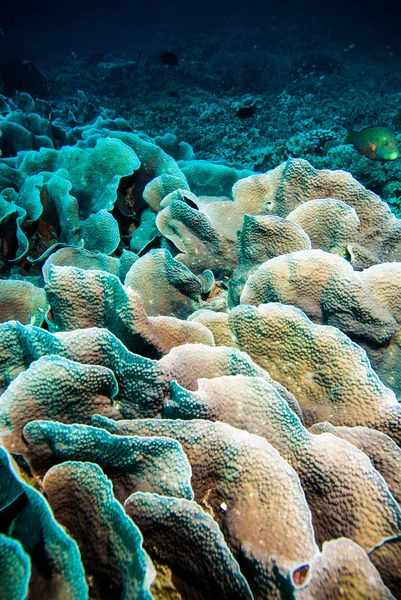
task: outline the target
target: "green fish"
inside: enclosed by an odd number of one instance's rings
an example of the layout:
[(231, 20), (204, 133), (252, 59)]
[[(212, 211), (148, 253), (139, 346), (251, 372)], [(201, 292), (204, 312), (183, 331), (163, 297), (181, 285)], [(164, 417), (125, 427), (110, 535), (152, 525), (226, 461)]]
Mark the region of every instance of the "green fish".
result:
[(358, 132), (350, 131), (347, 135), (343, 143), (346, 144), (353, 144), (358, 153), (364, 155), (370, 159), (378, 161), (390, 161), (399, 158), (399, 151), (396, 139), (394, 134), (388, 127), (380, 126), (372, 126), (364, 129)]

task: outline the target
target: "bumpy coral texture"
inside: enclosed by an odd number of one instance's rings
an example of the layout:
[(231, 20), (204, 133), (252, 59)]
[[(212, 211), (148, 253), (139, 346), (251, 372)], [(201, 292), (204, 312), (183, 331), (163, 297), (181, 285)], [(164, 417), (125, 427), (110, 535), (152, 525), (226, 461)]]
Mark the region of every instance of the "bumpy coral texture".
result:
[(12, 600), (18, 600), (26, 596), (28, 592), (28, 587), (31, 574), (31, 566), (29, 557), (24, 551), (23, 546), (17, 541), (0, 533), (0, 570), (1, 574), (0, 585), (0, 596)]
[(364, 351), (336, 328), (314, 324), (297, 308), (278, 303), (262, 304), (257, 307), (242, 305), (232, 311), (229, 318), (231, 327), (237, 338), (239, 347), (283, 385), (293, 393), (299, 401), (307, 426), (327, 419), (335, 425), (353, 426), (358, 425), (370, 427), (387, 433), (399, 443), (401, 442), (401, 408), (393, 392), (385, 387), (371, 367)]
[(92, 578), (94, 587), (97, 591), (99, 598), (108, 598), (114, 596), (125, 598), (135, 597), (142, 600), (151, 599), (149, 589), (154, 577), (154, 569), (147, 555), (142, 548), (142, 537), (138, 529), (125, 513), (122, 507), (113, 496), (111, 484), (98, 465), (92, 463), (67, 461), (49, 469), (43, 481), (43, 485), (55, 516), (74, 536), (78, 543), (86, 573)]
[[(251, 435), (222, 423), (210, 423), (206, 421), (154, 420), (123, 421), (120, 425), (97, 416), (93, 423), (105, 427), (114, 433), (141, 435), (166, 435), (180, 441), (192, 467), (192, 483), (196, 501), (210, 510), (224, 532), (228, 545), (243, 568), (248, 572), (248, 581), (258, 597), (279, 597), (279, 588), (283, 586), (290, 589), (292, 572), (302, 565), (312, 560), (317, 551), (312, 529), (310, 512), (304, 499), (302, 488), (295, 472), (273, 447), (260, 437)], [(297, 536), (289, 535), (289, 529), (298, 532)], [(286, 503), (281, 502), (285, 493)], [(275, 518), (279, 510), (280, 519)]]
[(56, 355), (43, 357), (32, 364), (27, 371), (22, 372), (10, 385), (0, 398), (1, 419), (0, 424), (4, 445), (13, 452), (24, 453), (24, 444), (22, 438), (22, 430), (25, 424), (33, 420), (42, 418), (69, 423), (80, 422), (89, 424), (92, 414), (100, 412), (118, 419), (122, 417), (112, 399), (117, 391), (116, 379), (111, 371), (102, 367), (89, 367), (67, 360)]
[(383, 381), (396, 392), (400, 392), (400, 380), (396, 370), (391, 368), (400, 356), (399, 341), (399, 334), (401, 275), (401, 263), (389, 263), (373, 266), (361, 272), (353, 270), (349, 262), (335, 255), (319, 250), (289, 253), (266, 262), (262, 265), (248, 278), (240, 299), (241, 303), (256, 305), (273, 301), (300, 307), (314, 322), (333, 325), (359, 342), (365, 349), (375, 369)]
[(312, 433), (319, 434), (325, 432), (331, 433), (349, 442), (361, 450), (368, 456), (376, 470), (381, 473), (387, 483), (392, 494), (399, 504), (401, 499), (401, 449), (390, 437), (376, 430), (363, 427), (336, 427), (327, 422), (323, 422), (312, 426), (309, 430)]
[(313, 578), (311, 584), (296, 594), (297, 600), (311, 600), (315, 598), (322, 600), (330, 600), (337, 597), (340, 589), (340, 596), (345, 597), (350, 600), (362, 600), (366, 598), (374, 600), (388, 600), (395, 598), (384, 585), (377, 570), (370, 560), (367, 554), (356, 544), (347, 539), (341, 538), (323, 544), (322, 554), (317, 557), (313, 564)]
[[(166, 416), (191, 419), (198, 418), (224, 422), (266, 438), (294, 468), (299, 477), (312, 513), (314, 528), (318, 543), (344, 536), (354, 540), (366, 551), (384, 542), (388, 537), (397, 536), (401, 531), (401, 510), (388, 489), (386, 482), (373, 467), (368, 457), (351, 445), (329, 434), (316, 436), (308, 432), (274, 388), (265, 381), (256, 377), (251, 378), (239, 375), (212, 379), (199, 379), (199, 390), (191, 393), (172, 381), (171, 388), (171, 398), (165, 409)], [(395, 547), (386, 572), (381, 572), (384, 578), (396, 571), (400, 558), (400, 548)]]
[(28, 448), (24, 452), (35, 474), (43, 476), (52, 465), (69, 460), (86, 460), (98, 464), (113, 483), (114, 495), (122, 504), (133, 491), (144, 491), (184, 498), (193, 499), (193, 494), (190, 483), (191, 470), (188, 461), (179, 444), (168, 438), (120, 437), (111, 435), (106, 431), (83, 425), (64, 425), (60, 423), (41, 421), (32, 421), (25, 426), (23, 434)]
[[(24, 481), (26, 477), (6, 451), (0, 447), (0, 513), (3, 531), (6, 539), (2, 538), (2, 569), (0, 573), (0, 588), (6, 590), (6, 599), (9, 592), (15, 593), (16, 589), (22, 592), (29, 584), (30, 589), (39, 590), (42, 597), (51, 597), (83, 599), (88, 597), (88, 588), (78, 547), (76, 543), (56, 520), (47, 502), (42, 494)], [(16, 572), (21, 576), (20, 581), (16, 577)]]
[(158, 560), (165, 562), (181, 575), (182, 582), (179, 586), (185, 595), (193, 595), (200, 589), (202, 594), (229, 600), (230, 598), (247, 599), (252, 598), (252, 594), (246, 581), (240, 571), (239, 566), (233, 557), (215, 520), (196, 503), (181, 499), (146, 493), (137, 492), (128, 498), (124, 506), (127, 513), (139, 526), (144, 536), (145, 547), (149, 546), (149, 551)]
[(0, 118), (2, 157), (0, 161), (0, 296), (0, 594), (12, 599), (35, 593), (44, 598), (88, 598), (309, 600), (401, 598), (401, 456), (400, 359), (401, 221), (390, 212), (388, 205), (344, 171), (317, 170), (305, 160), (290, 159), (265, 174), (197, 160), (191, 148), (170, 135), (153, 140), (103, 109), (93, 115), (81, 93), (74, 109), (48, 104), (19, 93), (15, 101), (0, 98), (5, 113)]

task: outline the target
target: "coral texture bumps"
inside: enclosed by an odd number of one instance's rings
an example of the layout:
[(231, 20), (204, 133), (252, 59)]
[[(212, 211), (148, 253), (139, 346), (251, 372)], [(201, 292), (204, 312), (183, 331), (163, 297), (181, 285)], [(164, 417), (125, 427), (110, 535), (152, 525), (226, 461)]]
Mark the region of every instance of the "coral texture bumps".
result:
[[(15, 156), (0, 158), (0, 223), (2, 230), (0, 295), (0, 596), (8, 599), (31, 598), (86, 599), (312, 600), (401, 598), (401, 377), (399, 372), (401, 301), (401, 224), (387, 204), (344, 171), (317, 170), (305, 160), (291, 159), (262, 174), (196, 160), (186, 147), (185, 168), (147, 136), (135, 133), (123, 119), (102, 118), (78, 126), (58, 116), (58, 134), (42, 116), (33, 135), (21, 109), (10, 100), (8, 117), (1, 117), (3, 135), (15, 142)], [(25, 99), (32, 114), (36, 104)]]

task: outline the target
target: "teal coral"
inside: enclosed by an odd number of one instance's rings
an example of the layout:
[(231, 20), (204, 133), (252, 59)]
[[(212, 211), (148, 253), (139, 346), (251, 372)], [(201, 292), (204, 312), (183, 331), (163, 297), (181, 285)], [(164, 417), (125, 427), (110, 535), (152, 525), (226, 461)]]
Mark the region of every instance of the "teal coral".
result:
[(0, 197), (0, 230), (3, 238), (1, 252), (10, 262), (17, 262), (23, 258), (27, 253), (29, 248), (28, 240), (21, 227), (26, 215), (25, 210), (16, 205), (14, 202), (16, 194), (14, 188), (6, 188), (2, 193)]
[(0, 597), (6, 600), (18, 600), (27, 597), (29, 581), (31, 574), (31, 568), (29, 556), (24, 551), (22, 545), (17, 541), (0, 533)]
[[(308, 432), (274, 388), (262, 379), (238, 376), (217, 378), (210, 380), (199, 379), (199, 389), (195, 392), (187, 391), (172, 381), (170, 402), (166, 406), (165, 417), (221, 421), (263, 437), (270, 442), (297, 472), (311, 510), (316, 538), (318, 543), (341, 537), (346, 537), (356, 542), (367, 551), (384, 542), (387, 538), (401, 535), (401, 510), (394, 498), (389, 492), (386, 482), (373, 467), (368, 457), (351, 445), (330, 435), (316, 436)], [(393, 555), (388, 557), (388, 571), (381, 571), (384, 581), (394, 577), (400, 558), (401, 548), (394, 547)], [(393, 468), (398, 464), (393, 459)]]
[(40, 493), (24, 482), (4, 449), (0, 447), (0, 476), (1, 480), (0, 509), (2, 520), (2, 527), (5, 534), (19, 541), (23, 547), (26, 554), (30, 555), (32, 566), (32, 573), (29, 585), (34, 589), (42, 590), (43, 597), (51, 597), (60, 600), (67, 597), (76, 600), (86, 600), (88, 596), (88, 590), (80, 555), (77, 545), (56, 521), (46, 501)]
[(190, 499), (193, 497), (190, 481), (191, 471), (186, 457), (178, 443), (168, 438), (120, 437), (112, 435), (101, 429), (83, 425), (66, 425), (50, 421), (31, 421), (25, 426), (23, 434), (28, 447), (23, 451), (35, 473), (44, 476), (50, 466), (66, 461), (88, 461), (99, 465), (112, 482), (114, 495), (122, 504), (133, 491), (144, 491)]
[[(57, 519), (73, 534), (79, 545), (86, 572), (92, 579), (94, 588), (100, 598), (118, 597), (125, 600), (136, 598), (140, 600), (151, 600), (150, 587), (154, 578), (154, 570), (149, 558), (142, 548), (142, 537), (139, 530), (124, 512), (122, 506), (114, 499), (111, 483), (96, 464), (81, 462), (65, 462), (51, 468), (46, 474), (43, 483), (48, 499)], [(87, 529), (91, 524), (89, 536)]]
[(118, 384), (118, 402), (120, 413), (127, 418), (143, 416), (155, 416), (160, 410), (168, 385), (157, 362), (132, 353), (107, 329), (91, 328), (53, 334), (38, 328), (24, 327), (15, 321), (0, 325), (0, 351), (2, 371), (2, 378), (0, 382), (0, 389), (4, 390), (11, 382), (33, 362), (46, 355), (53, 354), (84, 364), (105, 367), (113, 372)]
[[(202, 505), (209, 507), (223, 532), (228, 545), (242, 568), (248, 575), (248, 582), (256, 597), (280, 598), (280, 588), (293, 589), (293, 571), (312, 560), (317, 551), (311, 524), (311, 516), (305, 500), (301, 486), (295, 472), (271, 445), (261, 438), (233, 428), (223, 423), (211, 423), (207, 421), (142, 420), (113, 422), (102, 417), (93, 417), (93, 424), (121, 435), (166, 435), (180, 441), (193, 469), (192, 484), (196, 501)], [(299, 533), (296, 537), (288, 537), (287, 523), (292, 523), (290, 529)], [(285, 506), (280, 500), (285, 492)], [(279, 509), (281, 518), (275, 519)]]
[[(133, 174), (139, 167), (140, 163), (134, 151), (118, 139), (106, 139), (100, 138), (94, 148), (81, 148), (65, 146), (60, 150), (42, 149), (38, 152), (27, 152), (16, 160), (10, 174), (14, 186), (20, 186), (19, 194), (15, 200), (15, 205), (26, 212), (26, 222), (46, 222), (51, 234), (45, 240), (48, 247), (58, 242), (77, 245), (82, 238), (90, 248), (109, 254), (115, 250), (119, 242), (119, 235), (116, 221), (108, 211), (112, 210), (116, 197), (118, 185), (122, 177)], [(103, 233), (93, 228), (94, 218), (100, 226), (107, 228), (107, 236), (105, 241)], [(19, 176), (23, 179), (22, 185)]]
[(265, 378), (288, 402), (296, 414), (301, 415), (297, 401), (287, 390), (272, 380), (268, 374), (251, 361), (247, 355), (231, 348), (206, 346), (201, 344), (187, 344), (174, 348), (158, 361), (146, 358), (128, 351), (118, 339), (106, 329), (91, 328), (53, 334), (35, 327), (25, 327), (14, 321), (0, 325), (0, 357), (3, 377), (0, 381), (0, 390), (4, 390), (21, 373), (40, 357), (55, 354), (79, 363), (106, 367), (114, 373), (118, 386), (117, 399), (119, 411), (126, 418), (152, 417), (159, 414), (169, 391), (169, 384), (173, 379), (192, 390), (199, 378), (241, 374), (251, 377), (256, 376)]
[(100, 412), (118, 419), (121, 415), (113, 400), (117, 392), (117, 385), (113, 372), (103, 367), (82, 365), (55, 355), (48, 355), (40, 358), (31, 364), (27, 371), (21, 372), (2, 395), (0, 401), (0, 435), (5, 446), (10, 450), (17, 453), (24, 453), (24, 444), (21, 437), (24, 425), (30, 421), (42, 418), (59, 420), (68, 423), (80, 422), (90, 423), (91, 416), (95, 413)]

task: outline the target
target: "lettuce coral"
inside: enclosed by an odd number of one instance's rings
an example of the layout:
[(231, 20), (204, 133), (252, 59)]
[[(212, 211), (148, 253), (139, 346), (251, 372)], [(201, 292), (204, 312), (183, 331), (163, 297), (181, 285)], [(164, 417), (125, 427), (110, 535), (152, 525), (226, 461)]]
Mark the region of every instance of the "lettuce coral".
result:
[(113, 401), (117, 391), (117, 384), (113, 373), (108, 369), (96, 366), (86, 366), (63, 358), (57, 355), (48, 355), (40, 358), (34, 362), (14, 380), (0, 398), (0, 427), (3, 444), (10, 450), (16, 453), (23, 453), (24, 443), (21, 436), (24, 425), (32, 420), (44, 418), (69, 423), (80, 422), (89, 424), (92, 415), (98, 412), (121, 419), (121, 414)]
[(401, 266), (398, 262), (375, 265), (360, 272), (353, 270), (349, 262), (335, 255), (319, 250), (312, 250), (308, 252), (289, 253), (266, 262), (247, 279), (240, 301), (244, 304), (257, 305), (271, 301), (280, 302), (301, 308), (314, 322), (335, 326), (363, 346), (378, 374), (384, 382), (396, 392), (400, 392), (400, 380), (397, 372), (393, 369), (393, 365), (400, 355), (399, 344), (399, 321), (400, 317), (399, 298), (401, 279)]
[[(162, 496), (155, 494), (136, 492), (127, 499), (124, 506), (127, 513), (138, 525), (144, 536), (144, 544), (155, 559), (170, 566), (176, 575), (175, 581), (183, 596), (193, 597), (200, 590), (205, 597), (217, 597), (229, 600), (235, 597), (239, 600), (252, 599), (252, 594), (246, 581), (229, 549), (215, 520), (196, 503), (184, 499)], [(176, 582), (179, 577), (180, 583)]]
[(354, 445), (361, 450), (368, 456), (376, 470), (381, 473), (387, 483), (392, 494), (399, 504), (401, 500), (401, 449), (390, 437), (376, 430), (363, 427), (336, 427), (327, 422), (324, 422), (313, 425), (309, 430), (311, 433), (318, 434), (325, 432), (331, 433), (345, 440)]
[[(394, 393), (385, 386), (373, 370), (364, 351), (336, 328), (313, 324), (300, 309), (277, 302), (255, 306), (240, 305), (232, 311), (229, 318), (230, 325), (237, 339), (240, 349), (246, 352), (294, 395), (299, 401), (307, 426), (322, 421), (328, 420), (335, 425), (354, 426), (358, 425), (370, 427), (389, 434), (397, 443), (401, 443), (401, 408)], [(337, 368), (332, 368), (333, 362)]]
[[(254, 173), (240, 167), (197, 160), (191, 148), (170, 135), (152, 139), (106, 109), (96, 110), (81, 92), (73, 104), (55, 104), (18, 93), (13, 101), (0, 96), (3, 156), (0, 160), (0, 276), (0, 512), (4, 526), (0, 536), (0, 591), (19, 598), (35, 591), (44, 598), (157, 598), (319, 600), (342, 597), (401, 598), (401, 479), (401, 426), (399, 357), (401, 223), (382, 200), (344, 171), (318, 170), (304, 160), (291, 158), (266, 173)], [(320, 143), (319, 131), (308, 143)]]
[(21, 543), (0, 533), (0, 593), (1, 597), (13, 600), (18, 600), (27, 596), (29, 582), (31, 574), (31, 565), (29, 557), (25, 552)]
[[(356, 542), (367, 551), (391, 537), (401, 534), (401, 509), (389, 491), (386, 482), (373, 467), (368, 457), (351, 445), (331, 435), (313, 435), (304, 428), (285, 400), (264, 379), (237, 376), (211, 379), (199, 379), (197, 392), (190, 392), (171, 382), (171, 398), (164, 411), (165, 417), (220, 421), (263, 437), (270, 442), (296, 471), (300, 479), (311, 512), (317, 541), (320, 545), (325, 541), (342, 537), (346, 537)], [(386, 572), (381, 572), (384, 579), (397, 570), (400, 549), (395, 548)]]
[(321, 600), (328, 600), (337, 596), (339, 591), (341, 595), (352, 600), (365, 597), (374, 600), (390, 600), (394, 597), (383, 583), (379, 573), (370, 560), (368, 555), (356, 544), (348, 539), (340, 538), (323, 544), (322, 553), (317, 556), (313, 563), (313, 571), (314, 575), (309, 586), (297, 592), (297, 600), (311, 600), (317, 598)]
[[(294, 572), (301, 566), (309, 563), (317, 553), (311, 521), (311, 516), (298, 478), (295, 472), (273, 447), (260, 437), (235, 429), (223, 423), (211, 423), (207, 421), (149, 420), (123, 421), (119, 424), (102, 417), (94, 417), (93, 424), (104, 427), (111, 432), (126, 435), (167, 436), (178, 440), (182, 445), (192, 467), (192, 484), (196, 501), (210, 510), (223, 532), (228, 545), (242, 568), (248, 575), (248, 581), (253, 592), (259, 597), (279, 598), (282, 588), (290, 590), (293, 585)], [(289, 535), (289, 531), (298, 532), (295, 536)], [(282, 499), (284, 495), (286, 500), (284, 505)], [(276, 519), (278, 511), (281, 519)]]
[[(0, 446), (0, 511), (2, 526), (5, 535), (17, 541), (20, 545), (8, 543), (9, 552), (14, 548), (14, 556), (11, 581), (6, 577), (11, 571), (1, 571), (1, 587), (6, 587), (7, 593), (18, 585), (21, 591), (26, 586), (28, 577), (30, 589), (40, 590), (42, 597), (68, 598), (84, 600), (88, 597), (88, 588), (77, 544), (56, 520), (47, 502), (42, 494), (24, 481), (24, 475), (5, 450)], [(18, 568), (21, 575), (25, 572), (25, 580), (15, 581), (15, 573)], [(31, 574), (29, 579), (28, 559), (31, 565)]]
[(151, 250), (132, 265), (125, 278), (125, 285), (133, 289), (138, 295), (148, 315), (154, 316), (161, 315), (169, 315), (184, 318), (194, 311), (200, 302), (202, 290), (202, 283), (193, 273), (180, 262), (172, 257), (169, 251), (162, 249), (158, 250)]
[(123, 599), (136, 598), (143, 600), (150, 600), (152, 596), (148, 590), (154, 579), (154, 568), (148, 556), (142, 548), (142, 535), (136, 526), (125, 513), (120, 503), (114, 498), (111, 484), (100, 467), (89, 462), (75, 462), (69, 461), (53, 467), (47, 472), (43, 482), (44, 489), (56, 518), (73, 534), (78, 543), (86, 573), (91, 577), (93, 589), (97, 592), (99, 598), (106, 599), (115, 596)]
[(122, 504), (133, 491), (144, 491), (190, 499), (194, 498), (190, 483), (190, 469), (188, 461), (179, 444), (170, 438), (121, 437), (112, 435), (101, 429), (83, 425), (65, 425), (51, 421), (31, 421), (25, 427), (23, 433), (27, 448), (23, 451), (35, 473), (43, 477), (51, 466), (66, 461), (74, 460), (87, 461), (98, 464), (113, 483), (113, 493)]
[(1, 296), (0, 315), (0, 322), (6, 322), (10, 320), (17, 320), (23, 324), (41, 325), (44, 320), (46, 312), (49, 306), (47, 298), (43, 289), (39, 288), (28, 281), (0, 280), (0, 292)]
[(199, 342), (213, 345), (213, 338), (209, 331), (200, 324), (187, 322), (167, 317), (148, 317), (138, 296), (129, 286), (123, 287), (118, 278), (102, 271), (91, 271), (70, 267), (51, 267), (46, 288), (51, 307), (52, 317), (51, 328), (55, 331), (70, 331), (75, 329), (93, 327), (104, 327), (116, 335), (130, 350), (151, 357), (156, 357), (181, 343)]

